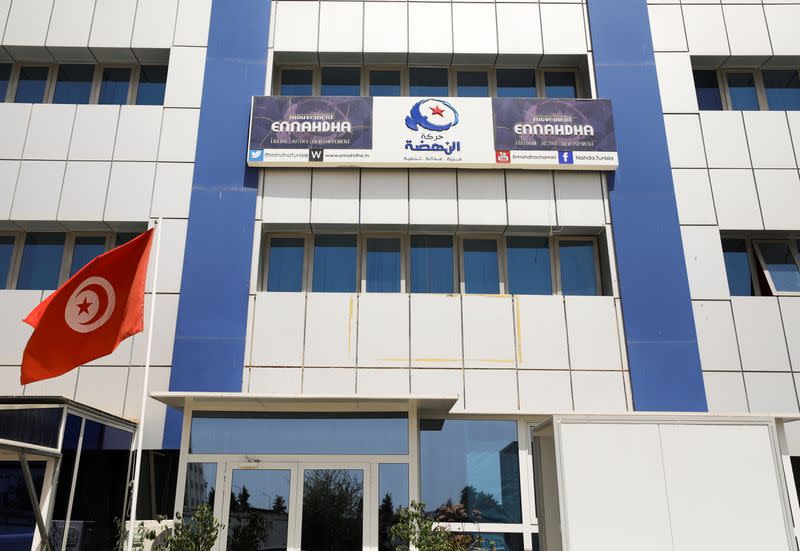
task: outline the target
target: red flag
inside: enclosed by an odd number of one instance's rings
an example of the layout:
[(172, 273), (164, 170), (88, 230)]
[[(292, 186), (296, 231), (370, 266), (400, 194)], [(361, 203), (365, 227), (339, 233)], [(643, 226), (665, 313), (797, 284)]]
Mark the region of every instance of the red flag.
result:
[(109, 354), (114, 351), (122, 340), (143, 330), (144, 320), (144, 292), (149, 256), (154, 230), (150, 229), (133, 240), (95, 258), (43, 301), (23, 320), (35, 329), (25, 348), (21, 370), (21, 385), (58, 376), (90, 361)]

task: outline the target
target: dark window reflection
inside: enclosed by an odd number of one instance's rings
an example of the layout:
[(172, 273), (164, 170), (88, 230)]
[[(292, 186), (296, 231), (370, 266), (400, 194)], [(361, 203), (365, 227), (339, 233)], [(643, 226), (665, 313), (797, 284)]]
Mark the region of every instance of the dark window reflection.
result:
[(545, 84), (545, 96), (549, 98), (577, 98), (577, 89), (575, 73), (571, 72), (547, 71), (544, 76)]
[(699, 110), (721, 110), (723, 109), (720, 89), (716, 71), (712, 70), (694, 70), (693, 74)]
[[(4, 551), (30, 551), (35, 527), (35, 519), (31, 502), (29, 498), (21, 464), (17, 461), (0, 461), (0, 548)], [(29, 466), (37, 494), (40, 498), (45, 470), (45, 462), (31, 461)]]
[(751, 296), (755, 295), (751, 275), (749, 255), (746, 241), (743, 239), (722, 239), (722, 247), (730, 294), (733, 296)]
[(200, 505), (206, 504), (213, 508), (215, 499), (215, 492), (217, 465), (216, 463), (188, 463), (187, 467), (184, 498), (183, 517), (191, 517)]
[(302, 290), (304, 262), (304, 238), (298, 237), (277, 238), (273, 236), (270, 240), (267, 283), (267, 291), (274, 292), (298, 292)]
[(744, 73), (728, 73), (727, 78), (729, 92), (731, 103), (731, 109), (736, 110), (759, 110), (760, 107), (753, 73), (748, 72)]
[(153, 519), (159, 516), (172, 517), (175, 511), (174, 502), (178, 468), (179, 450), (143, 450), (142, 462), (139, 480), (139, 496), (137, 504), (137, 519)]
[(72, 258), (69, 276), (71, 277), (92, 260), (106, 251), (105, 244), (106, 240), (106, 236), (77, 236), (75, 238)]
[(11, 64), (0, 64), (0, 103), (5, 102), (10, 80), (11, 68)]
[(64, 410), (60, 407), (53, 408), (35, 408), (4, 410), (0, 410), (0, 438), (28, 443), (53, 448), (57, 446), (60, 424)]
[(430, 514), (443, 521), (458, 522), (462, 521), (508, 523), (521, 523), (521, 513), (517, 429), (514, 421), (475, 420), (422, 420), (420, 424), (420, 452), (421, 496)]
[(448, 96), (448, 68), (411, 68), (409, 71), (409, 96)]
[(355, 292), (357, 283), (357, 237), (353, 235), (317, 235), (314, 239), (313, 274), (312, 288), (313, 292)]
[(281, 75), (280, 96), (311, 96), (312, 92), (312, 88), (313, 74), (312, 70), (282, 70)]
[(370, 83), (369, 96), (401, 96), (401, 78), (400, 71), (390, 70), (372, 70), (370, 73)]
[(497, 69), (496, 73), (497, 91), (497, 97), (536, 97), (537, 93), (535, 78), (535, 72), (530, 69)]
[(59, 232), (46, 232), (44, 233), (30, 233), (26, 235), (22, 258), (17, 281), (16, 289), (56, 289), (58, 284), (66, 234)]
[(533, 294), (548, 295), (552, 294), (552, 284), (549, 241), (547, 237), (524, 236), (508, 236), (507, 241), (507, 261), (509, 288), (510, 294)]
[(559, 242), (559, 261), (562, 295), (575, 295), (592, 296), (598, 294), (595, 255), (594, 241), (587, 241), (568, 240)]
[(103, 70), (98, 104), (109, 104), (122, 105), (126, 104), (128, 99), (131, 70), (128, 68), (107, 68)]
[(452, 293), (454, 289), (453, 258), (453, 237), (446, 235), (412, 235), (410, 241), (410, 261), (411, 279), (410, 284), (412, 293)]
[(229, 513), (227, 521), (228, 528), (227, 549), (235, 551), (285, 550), (287, 546), (289, 523), (289, 507), (291, 470), (243, 470), (237, 469), (233, 471)]
[(457, 95), (461, 97), (489, 97), (488, 78), (488, 73), (484, 72), (470, 71), (459, 71), (457, 74)]
[(166, 87), (167, 73), (167, 66), (142, 66), (140, 71), (137, 95), (137, 105), (163, 105)]
[(53, 99), (53, 103), (60, 104), (88, 104), (90, 99), (92, 85), (95, 67), (92, 65), (83, 65), (71, 64), (69, 65), (59, 65)]
[(12, 236), (4, 236), (0, 235), (0, 289), (6, 288), (12, 260), (15, 244), (15, 238)]
[(46, 87), (49, 74), (49, 67), (20, 67), (15, 97), (15, 103), (44, 103)]
[(408, 464), (379, 464), (379, 496), (380, 500), (378, 512), (379, 526), (379, 551), (390, 551), (397, 548), (397, 544), (391, 541), (390, 529), (395, 523), (396, 513), (399, 507), (408, 507), (409, 496), (408, 473)]
[[(54, 549), (60, 549), (63, 540), (65, 523), (71, 489), (81, 427), (81, 418), (71, 414), (67, 418), (62, 446), (62, 456), (58, 482), (55, 488), (55, 502), (50, 531), (50, 538)], [(66, 549), (74, 549), (77, 544), (80, 531), (73, 525), (68, 532), (66, 542)]]
[(360, 96), (360, 83), (361, 69), (358, 67), (323, 67), (321, 73), (321, 96)]
[(310, 469), (304, 471), (301, 548), (304, 551), (361, 551), (363, 542), (363, 471), (354, 469)]
[[(480, 542), (476, 549), (483, 549), (497, 551), (523, 551), (524, 547), (523, 540), (523, 535), (518, 533), (482, 533), (473, 535)], [(538, 551), (538, 535), (534, 533), (534, 538), (535, 542), (533, 548), (534, 551)]]

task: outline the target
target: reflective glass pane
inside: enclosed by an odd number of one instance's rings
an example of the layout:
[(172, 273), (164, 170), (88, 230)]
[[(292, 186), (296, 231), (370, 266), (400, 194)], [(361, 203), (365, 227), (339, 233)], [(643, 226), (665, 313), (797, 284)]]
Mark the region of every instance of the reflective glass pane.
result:
[(430, 97), (437, 96), (448, 96), (448, 70), (445, 68), (411, 68), (409, 71), (409, 92), (410, 96), (426, 96)]
[(126, 243), (133, 239), (142, 233), (133, 232), (131, 233), (117, 233), (115, 237), (115, 248)]
[(529, 294), (548, 295), (552, 294), (552, 284), (549, 241), (548, 237), (518, 236), (509, 236), (507, 240), (507, 258), (509, 289), (510, 294)]
[(313, 70), (302, 70), (285, 70), (281, 71), (281, 78), (280, 95), (285, 96), (312, 96)]
[(401, 507), (408, 507), (409, 497), (408, 464), (379, 464), (379, 507), (378, 512), (379, 534), (379, 551), (391, 551), (397, 547), (392, 541), (389, 533), (391, 526), (395, 524), (396, 511)]
[(122, 105), (127, 104), (129, 90), (131, 71), (129, 68), (107, 68), (103, 70), (100, 87), (99, 104), (105, 104)]
[(406, 414), (295, 414), (229, 413), (197, 412), (192, 419), (190, 450), (194, 453), (350, 454), (406, 454), (408, 449), (408, 422)]
[(731, 108), (734, 110), (759, 110), (759, 104), (753, 74), (749, 72), (745, 73), (728, 73), (727, 78), (729, 93), (731, 101)]
[(11, 71), (11, 64), (0, 63), (0, 103), (5, 101), (9, 84)]
[(594, 245), (593, 241), (580, 241), (567, 240), (559, 242), (559, 264), (562, 295), (585, 295), (589, 296), (598, 294), (597, 283)]
[(366, 288), (367, 292), (400, 292), (400, 238), (367, 238), (367, 245)]
[[(76, 460), (82, 419), (70, 413), (67, 417), (61, 451), (62, 456), (60, 465), (58, 482), (55, 486), (56, 493), (50, 531), (51, 541), (53, 549), (61, 549), (61, 544), (63, 539), (65, 523), (71, 490), (74, 468)], [(74, 548), (76, 543), (75, 538), (67, 538)], [(71, 549), (68, 544), (67, 549)]]
[(16, 90), (15, 99), (15, 103), (43, 103), (49, 71), (48, 67), (22, 67), (19, 71), (19, 76)]
[(59, 430), (63, 412), (63, 407), (49, 408), (0, 409), (0, 438), (53, 448), (57, 447)]
[(752, 296), (754, 295), (749, 258), (746, 241), (743, 239), (722, 239), (722, 247), (728, 282), (730, 293), (733, 296)]
[(291, 470), (271, 470), (261, 469), (255, 470), (233, 469), (231, 485), (231, 500), (228, 519), (227, 549), (234, 551), (286, 550), (288, 541), (290, 488)]
[(207, 504), (212, 508), (214, 507), (217, 463), (187, 463), (183, 510), (184, 517), (191, 517), (200, 505)]
[(700, 110), (722, 110), (722, 102), (718, 79), (716, 71), (712, 70), (694, 70), (693, 72), (697, 101)]
[(497, 244), (496, 239), (464, 239), (463, 244), (464, 283), (466, 293), (499, 294), (499, 274)]
[(762, 72), (768, 106), (769, 110), (800, 110), (800, 81), (797, 70), (764, 70)]
[(545, 96), (549, 98), (577, 98), (577, 89), (575, 76), (575, 72), (548, 71), (544, 73), (545, 87)]
[(497, 91), (497, 97), (536, 97), (537, 93), (535, 79), (535, 71), (531, 69), (496, 69)]
[(301, 546), (302, 551), (361, 551), (363, 543), (363, 471), (358, 469), (306, 469), (304, 473)]
[(312, 292), (355, 292), (357, 283), (356, 277), (357, 271), (357, 240), (355, 235), (316, 235), (315, 239), (313, 263), (313, 273)]
[(90, 99), (93, 78), (95, 69), (93, 65), (59, 65), (56, 84), (53, 99), (53, 103), (60, 104), (88, 104)]
[(29, 233), (26, 235), (16, 289), (56, 289), (58, 285), (65, 240), (65, 233)]
[(800, 292), (800, 271), (788, 243), (784, 242), (759, 242), (758, 246), (762, 255), (766, 270), (768, 271), (777, 292)]
[(489, 420), (421, 420), (420, 425), (420, 465), (421, 497), (429, 512), (444, 520), (449, 519), (453, 522), (469, 521), (476, 522), (521, 523), (521, 509), (517, 435), (517, 424), (513, 421)]
[(269, 239), (269, 250), (267, 284), (267, 291), (276, 292), (297, 292), (302, 291), (304, 255), (304, 237), (278, 238)]
[(470, 71), (459, 71), (457, 74), (457, 95), (461, 97), (489, 97), (488, 77), (488, 73), (484, 72)]
[[(0, 461), (0, 547), (5, 551), (31, 551), (35, 528), (35, 519), (32, 505), (29, 499), (23, 472), (19, 461)], [(46, 465), (44, 461), (30, 461), (29, 466), (37, 495), (40, 499)]]
[(4, 236), (0, 235), (0, 289), (4, 289), (6, 288), (11, 266), (15, 244), (15, 238), (12, 236)]
[(136, 103), (139, 105), (163, 105), (166, 87), (167, 71), (167, 66), (142, 66), (140, 70), (139, 79), (137, 90), (137, 98)]
[(412, 293), (450, 293), (454, 292), (453, 273), (453, 236), (439, 235), (428, 236), (422, 235), (412, 235), (410, 239), (411, 249), (410, 260), (411, 278), (410, 285)]
[(370, 73), (370, 85), (369, 96), (401, 96), (401, 75), (399, 71), (387, 70), (372, 70)]
[(70, 277), (92, 260), (106, 251), (105, 245), (106, 239), (104, 236), (76, 236), (74, 245), (71, 265), (70, 270)]
[[(479, 540), (479, 544), (474, 549), (498, 551), (524, 551), (523, 535), (518, 533), (481, 533), (479, 534), (473, 533), (474, 537)], [(534, 551), (539, 548), (534, 546)]]
[(322, 67), (321, 84), (321, 96), (359, 96), (361, 91), (360, 84), (361, 69), (358, 67)]

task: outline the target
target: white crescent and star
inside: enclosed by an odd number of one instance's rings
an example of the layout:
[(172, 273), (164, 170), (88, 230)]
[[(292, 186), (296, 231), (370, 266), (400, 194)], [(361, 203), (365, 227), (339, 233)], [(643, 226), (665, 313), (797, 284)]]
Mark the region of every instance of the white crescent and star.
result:
[(97, 276), (92, 276), (83, 281), (74, 291), (68, 300), (65, 310), (65, 321), (70, 328), (79, 333), (89, 333), (103, 326), (110, 318), (113, 313), (115, 305), (115, 295), (113, 287), (107, 279)]

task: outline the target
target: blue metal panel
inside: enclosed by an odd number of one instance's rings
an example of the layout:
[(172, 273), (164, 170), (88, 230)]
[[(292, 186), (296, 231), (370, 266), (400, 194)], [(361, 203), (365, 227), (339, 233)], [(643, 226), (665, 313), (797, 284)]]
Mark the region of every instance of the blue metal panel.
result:
[(678, 219), (654, 58), (646, 0), (589, 0), (588, 5), (598, 96), (612, 99), (620, 163), (619, 169), (609, 179), (610, 202), (635, 410), (648, 411), (706, 411), (707, 407)]
[[(270, 7), (270, 0), (214, 0), (212, 7), (186, 246), (170, 383), (170, 390), (193, 391), (241, 391), (257, 186), (257, 170), (246, 167), (244, 155), (248, 131), (251, 96), (264, 94)], [(163, 442), (164, 448), (178, 448), (180, 443), (181, 413), (168, 409)]]

